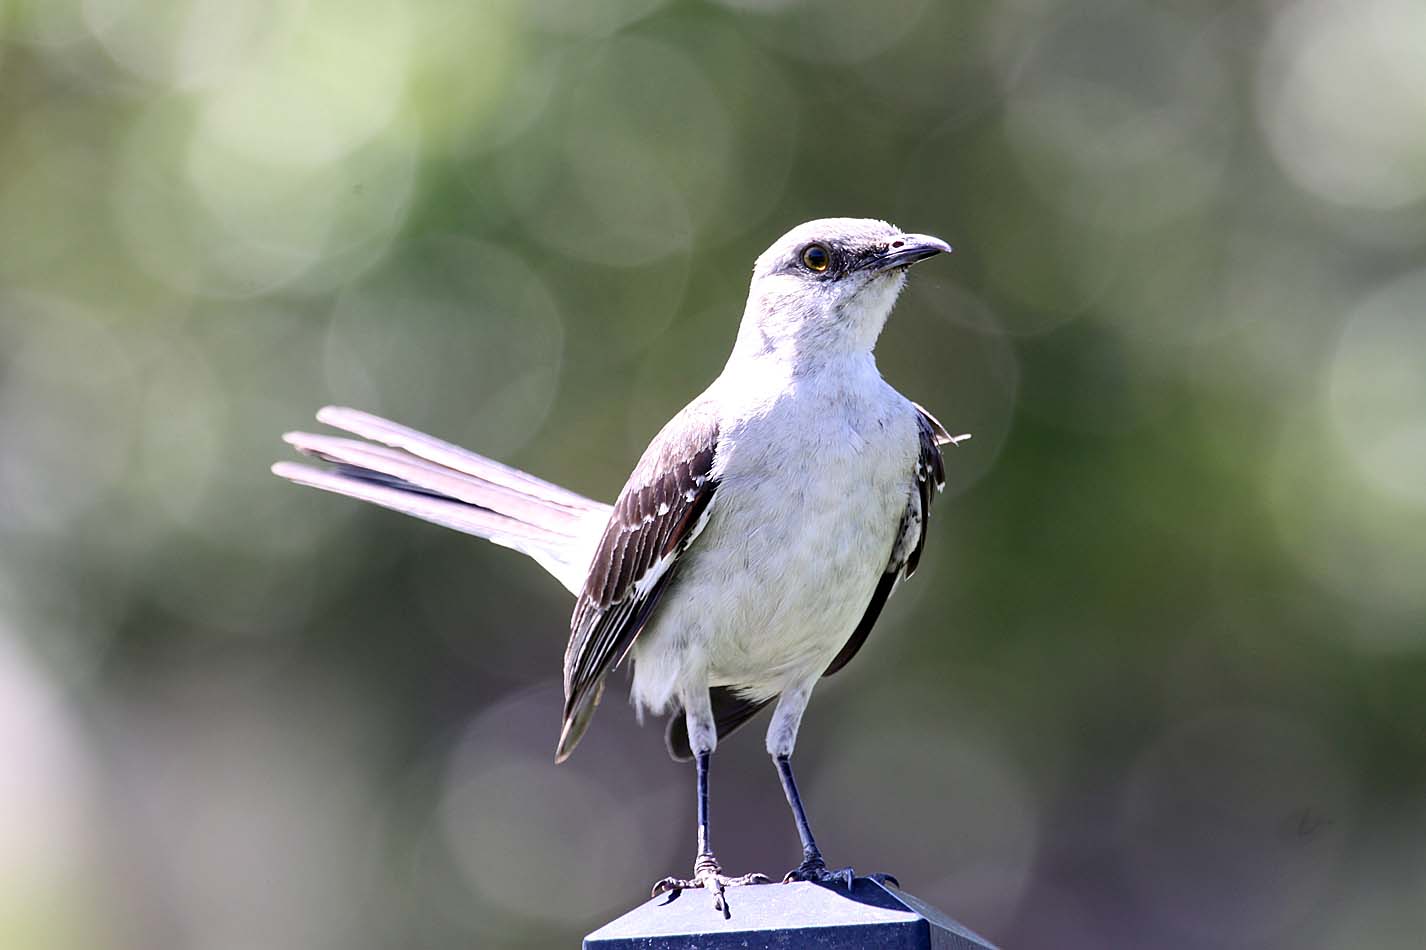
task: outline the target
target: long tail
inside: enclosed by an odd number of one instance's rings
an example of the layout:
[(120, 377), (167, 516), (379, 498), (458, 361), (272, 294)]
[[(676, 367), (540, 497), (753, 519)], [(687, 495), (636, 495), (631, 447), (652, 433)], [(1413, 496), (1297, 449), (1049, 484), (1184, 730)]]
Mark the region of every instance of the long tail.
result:
[(326, 407), (317, 414), (318, 421), (370, 441), (298, 432), (287, 433), (283, 438), (300, 452), (336, 465), (330, 471), (290, 462), (274, 463), (271, 471), (294, 482), (364, 500), (515, 549), (535, 559), (570, 591), (579, 593), (611, 507), (453, 445), (373, 415), (348, 408)]

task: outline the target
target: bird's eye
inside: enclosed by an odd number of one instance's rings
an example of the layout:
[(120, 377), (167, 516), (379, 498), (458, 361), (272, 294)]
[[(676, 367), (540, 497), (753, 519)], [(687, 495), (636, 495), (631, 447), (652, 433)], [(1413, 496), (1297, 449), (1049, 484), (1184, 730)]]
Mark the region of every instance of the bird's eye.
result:
[(802, 263), (810, 270), (817, 273), (825, 272), (828, 268), (830, 263), (830, 256), (826, 248), (819, 244), (811, 244), (803, 250), (801, 257)]

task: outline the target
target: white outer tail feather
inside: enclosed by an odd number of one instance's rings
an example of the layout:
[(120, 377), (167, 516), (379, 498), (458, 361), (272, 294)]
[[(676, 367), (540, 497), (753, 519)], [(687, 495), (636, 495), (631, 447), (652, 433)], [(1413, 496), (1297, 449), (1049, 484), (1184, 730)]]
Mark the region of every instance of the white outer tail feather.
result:
[(341, 407), (327, 407), (318, 412), (317, 420), (382, 445), (341, 437), (293, 432), (283, 438), (302, 453), (361, 472), (328, 471), (290, 462), (273, 464), (272, 473), (294, 482), (363, 500), (503, 545), (532, 557), (574, 594), (581, 589), (611, 507), (482, 456), (373, 415)]

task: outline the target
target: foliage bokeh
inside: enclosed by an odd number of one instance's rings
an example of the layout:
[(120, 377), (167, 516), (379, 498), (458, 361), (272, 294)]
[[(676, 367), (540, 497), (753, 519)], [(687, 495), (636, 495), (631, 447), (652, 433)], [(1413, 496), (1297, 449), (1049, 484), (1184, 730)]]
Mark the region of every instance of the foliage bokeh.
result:
[[(7, 947), (566, 947), (692, 856), (692, 774), (664, 758), (659, 731), (611, 698), (570, 764), (551, 764), (568, 599), (537, 567), (501, 550), (271, 478), (280, 435), (329, 402), (378, 412), (609, 499), (653, 431), (717, 372), (733, 339), (751, 259), (788, 226), (818, 215), (876, 216), (949, 239), (957, 254), (918, 269), (878, 350), (884, 375), (973, 441), (954, 449), (927, 556), (854, 666), (818, 691), (798, 749), (806, 796), (829, 859), (896, 872), (910, 889), (1009, 947), (1417, 947), (1426, 924), (1426, 50), (1426, 9), (1408, 0), (1260, 2), (720, 0), (468, 0), (14, 0), (0, 7), (0, 943)], [(795, 862), (797, 841), (755, 727), (720, 748), (713, 772), (715, 836), (729, 870), (777, 871)]]

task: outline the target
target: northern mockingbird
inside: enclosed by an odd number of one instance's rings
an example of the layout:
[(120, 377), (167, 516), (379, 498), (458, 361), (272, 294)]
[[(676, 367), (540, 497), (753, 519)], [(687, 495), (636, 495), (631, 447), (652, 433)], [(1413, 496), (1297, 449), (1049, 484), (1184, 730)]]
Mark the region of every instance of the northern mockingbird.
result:
[(761, 874), (725, 877), (708, 840), (708, 769), (717, 742), (771, 703), (775, 705), (765, 740), (797, 823), (804, 859), (784, 879), (852, 883), (851, 868), (830, 872), (813, 838), (789, 761), (812, 688), (856, 656), (897, 583), (915, 570), (925, 544), (930, 502), (945, 480), (940, 445), (958, 443), (930, 414), (883, 381), (872, 352), (912, 264), (952, 249), (943, 241), (875, 220), (823, 219), (796, 226), (757, 259), (737, 340), (722, 374), (654, 437), (612, 508), (512, 468), (377, 417), (346, 408), (323, 408), (317, 419), (370, 442), (297, 432), (284, 437), (300, 451), (336, 465), (329, 471), (281, 461), (272, 471), (293, 481), (372, 502), (509, 546), (534, 558), (577, 596), (564, 666), (565, 705), (555, 761), (567, 759), (588, 726), (609, 674), (627, 655), (633, 661), (632, 698), (642, 710), (670, 716), (666, 741), (674, 758), (696, 760), (699, 845), (692, 879), (665, 878), (654, 891), (707, 887), (726, 916), (725, 887), (769, 881)]

